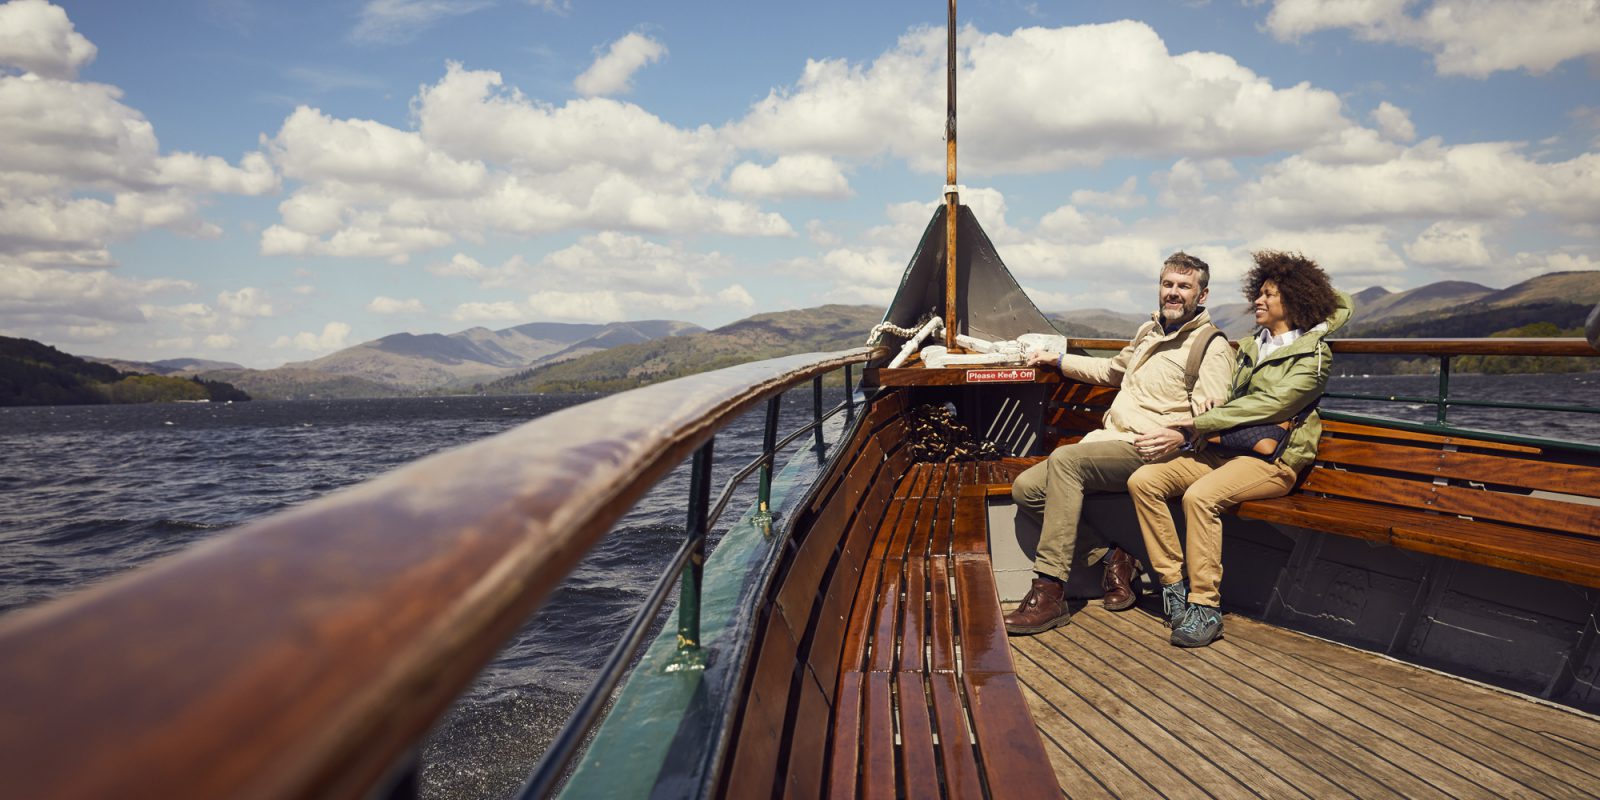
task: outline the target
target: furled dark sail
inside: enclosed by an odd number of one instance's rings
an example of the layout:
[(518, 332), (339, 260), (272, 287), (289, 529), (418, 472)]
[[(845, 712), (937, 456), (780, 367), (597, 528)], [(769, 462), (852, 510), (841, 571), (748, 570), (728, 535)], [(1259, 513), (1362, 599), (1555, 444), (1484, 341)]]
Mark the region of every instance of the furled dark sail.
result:
[[(957, 245), (957, 333), (993, 341), (1012, 339), (1024, 333), (1052, 333), (1056, 330), (1018, 285), (969, 207), (960, 206)], [(914, 328), (930, 315), (941, 316), (945, 307), (945, 206), (940, 206), (935, 212), (903, 276), (899, 288), (886, 313), (884, 321), (903, 328)], [(882, 343), (897, 349), (906, 339), (886, 332)], [(893, 352), (879, 355), (870, 366), (882, 366), (892, 358)]]

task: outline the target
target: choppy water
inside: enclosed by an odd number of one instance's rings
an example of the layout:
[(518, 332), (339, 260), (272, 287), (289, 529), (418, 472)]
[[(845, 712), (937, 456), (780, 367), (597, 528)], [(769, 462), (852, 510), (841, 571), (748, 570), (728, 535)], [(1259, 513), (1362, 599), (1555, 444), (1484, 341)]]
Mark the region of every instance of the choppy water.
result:
[[(589, 396), (520, 396), (132, 406), (0, 408), (0, 613), (41, 601), (188, 545), (243, 522), (304, 502), (445, 448), (474, 441), (583, 400)], [(596, 632), (621, 632), (682, 537), (687, 468), (679, 468), (646, 497), (575, 571), (448, 716), (424, 749), (423, 795), (438, 798), (504, 797), (515, 790), (582, 694), (613, 643)], [(1600, 403), (1600, 374), (1453, 377), (1453, 397), (1544, 403)], [(1454, 409), (1449, 420), (1455, 424), (1600, 443), (1600, 415)], [(715, 488), (759, 451), (761, 416), (759, 409), (718, 435)], [(1332, 390), (1384, 395), (1430, 395), (1438, 389), (1436, 377), (1376, 376), (1336, 378)], [(1329, 399), (1324, 407), (1426, 421), (1434, 418), (1433, 406)], [(787, 431), (810, 413), (809, 388), (787, 397), (782, 426)]]

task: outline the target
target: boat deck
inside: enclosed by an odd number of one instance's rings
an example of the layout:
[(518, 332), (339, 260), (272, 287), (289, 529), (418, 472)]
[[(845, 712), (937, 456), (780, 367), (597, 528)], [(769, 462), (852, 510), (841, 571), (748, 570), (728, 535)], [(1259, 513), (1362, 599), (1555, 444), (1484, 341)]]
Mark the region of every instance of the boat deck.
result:
[(1226, 618), (1225, 637), (1208, 648), (1186, 650), (1170, 646), (1163, 621), (1142, 609), (1113, 614), (1092, 603), (1075, 616), (1072, 624), (1040, 636), (1011, 638), (1013, 660), (1064, 795), (1075, 797), (1109, 796), (1222, 797), (1600, 797), (1600, 719), (1232, 615)]

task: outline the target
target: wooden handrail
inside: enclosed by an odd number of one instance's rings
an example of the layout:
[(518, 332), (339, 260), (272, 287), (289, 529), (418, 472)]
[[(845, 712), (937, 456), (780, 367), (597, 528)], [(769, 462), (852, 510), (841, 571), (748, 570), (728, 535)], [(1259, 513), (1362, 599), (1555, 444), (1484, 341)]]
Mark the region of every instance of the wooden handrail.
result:
[(340, 797), (360, 795), (381, 782), (592, 545), (658, 480), (729, 421), (787, 387), (869, 357), (864, 348), (775, 359), (694, 376), (607, 397), (543, 417), (481, 442), (432, 456), (366, 483), (254, 523), (78, 594), (0, 618), (0, 766), (8, 796), (36, 798), (99, 797)]
[[(1531, 356), (1600, 356), (1600, 352), (1581, 338), (1508, 338), (1443, 339), (1439, 338), (1356, 339), (1331, 339), (1327, 341), (1334, 353), (1361, 354), (1430, 355), (1508, 355)], [(1069, 337), (1070, 347), (1088, 349), (1120, 349), (1128, 344), (1128, 340)]]

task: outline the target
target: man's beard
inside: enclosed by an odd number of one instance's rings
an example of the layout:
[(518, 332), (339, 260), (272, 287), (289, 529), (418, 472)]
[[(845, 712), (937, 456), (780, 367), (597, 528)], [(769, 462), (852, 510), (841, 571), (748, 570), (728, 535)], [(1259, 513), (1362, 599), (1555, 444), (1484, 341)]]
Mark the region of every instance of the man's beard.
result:
[(1163, 301), (1160, 310), (1160, 315), (1164, 322), (1169, 324), (1186, 320), (1194, 315), (1198, 308), (1198, 303), (1193, 305), (1183, 304), (1180, 299), (1178, 308), (1171, 308)]

